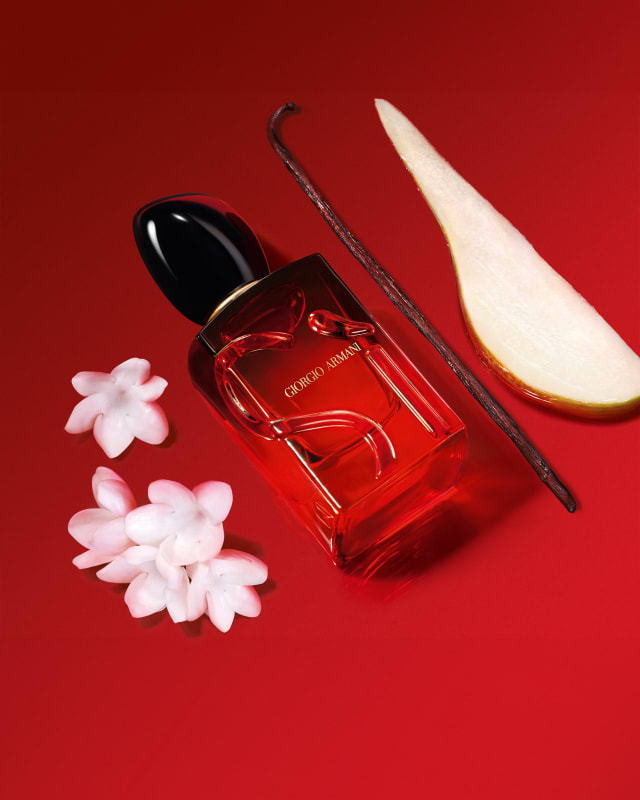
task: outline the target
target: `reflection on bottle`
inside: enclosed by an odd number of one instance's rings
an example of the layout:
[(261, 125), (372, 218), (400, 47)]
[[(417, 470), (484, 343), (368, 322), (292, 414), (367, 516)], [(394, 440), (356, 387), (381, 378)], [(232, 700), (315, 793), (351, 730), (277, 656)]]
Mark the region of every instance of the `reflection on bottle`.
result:
[(373, 453), (375, 461), (375, 478), (380, 477), (396, 459), (392, 442), (379, 423), (367, 416), (353, 411), (337, 409), (325, 410), (279, 418), (274, 418), (258, 396), (234, 368), (238, 361), (249, 354), (268, 349), (287, 350), (293, 346), (293, 335), (288, 333), (270, 331), (257, 334), (247, 334), (229, 342), (215, 357), (216, 382), (221, 395), (226, 398), (228, 408), (237, 420), (255, 434), (267, 439), (282, 440), (305, 433), (330, 428), (346, 428), (358, 433)]
[(436, 409), (433, 404), (429, 402), (424, 393), (419, 392), (415, 386), (400, 369), (397, 364), (382, 347), (376, 345), (365, 352), (366, 357), (380, 377), (390, 385), (397, 396), (422, 424), (429, 433), (436, 438), (440, 435), (447, 435), (450, 431), (450, 426)]
[(342, 316), (337, 315), (327, 310), (316, 310), (308, 314), (308, 325), (313, 332), (322, 335), (345, 339), (366, 335), (372, 336), (375, 332), (375, 328), (372, 324), (365, 322), (357, 322)]
[[(432, 436), (437, 437), (438, 433), (434, 425), (438, 426), (441, 434), (448, 434), (449, 426), (437, 411), (415, 387), (385, 350), (379, 345), (375, 345), (365, 351), (365, 356), (384, 384), (388, 385), (398, 400), (404, 403)], [(359, 336), (373, 336), (376, 330), (372, 324), (353, 320), (323, 309), (310, 312), (307, 318), (308, 324), (313, 333), (343, 339), (355, 338)]]
[(300, 287), (292, 283), (287, 283), (266, 289), (264, 293), (246, 302), (221, 333), (222, 342), (227, 343), (248, 333), (254, 333), (276, 331), (287, 333), (293, 333), (300, 323), (305, 310), (305, 296)]
[(317, 431), (325, 428), (340, 427), (348, 428), (358, 432), (372, 451), (376, 465), (375, 478), (379, 478), (394, 462), (396, 457), (392, 442), (381, 425), (365, 415), (343, 409), (318, 412), (272, 421), (270, 425), (275, 434), (275, 438), (284, 438), (310, 431)]

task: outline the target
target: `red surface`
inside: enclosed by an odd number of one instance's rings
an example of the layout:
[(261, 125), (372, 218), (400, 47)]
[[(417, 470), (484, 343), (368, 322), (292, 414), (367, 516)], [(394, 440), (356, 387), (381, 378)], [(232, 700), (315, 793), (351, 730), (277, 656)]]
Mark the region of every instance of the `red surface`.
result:
[[(116, 797), (233, 796), (237, 797), (634, 798), (638, 796), (640, 567), (638, 539), (638, 418), (613, 424), (573, 420), (529, 405), (483, 369), (463, 333), (449, 256), (437, 226), (385, 138), (371, 103), (376, 94), (395, 102), (474, 185), (503, 211), (638, 351), (640, 162), (637, 27), (630, 5), (611, 2), (595, 11), (582, 4), (422, 4), (416, 20), (405, 3), (318, 4), (298, 12), (292, 3), (238, 8), (156, 2), (146, 7), (112, 3), (90, 19), (87, 4), (16, 7), (4, 20), (2, 171), (4, 375), (2, 586), (4, 765), (2, 785), (6, 797)], [(214, 420), (189, 384), (185, 358), (194, 327), (172, 310), (142, 268), (130, 231), (132, 212), (158, 196), (187, 192), (214, 192), (234, 206), (286, 261), (319, 249), (387, 327), (466, 422), (471, 441), (463, 504), (433, 533), (418, 562), (368, 582), (333, 568), (312, 539), (282, 513), (263, 480)], [(146, 622), (130, 619), (120, 592), (70, 565), (79, 548), (65, 531), (69, 516), (91, 503), (90, 475), (106, 459), (93, 440), (65, 435), (63, 425), (77, 397), (68, 381), (80, 369), (106, 370), (131, 355), (145, 356), (170, 385), (162, 401), (173, 427), (169, 446), (136, 444), (113, 464), (142, 500), (148, 481), (165, 476), (192, 485), (210, 478), (231, 482), (236, 498), (227, 526), (229, 541), (259, 553), (271, 568), (259, 619), (237, 621), (226, 637), (208, 625), (175, 626), (164, 616)], [(581, 508), (571, 517), (537, 481), (518, 455), (334, 238), (266, 144), (267, 114), (291, 98), (305, 110), (286, 124), (285, 137), (344, 217), (526, 428), (576, 494)]]

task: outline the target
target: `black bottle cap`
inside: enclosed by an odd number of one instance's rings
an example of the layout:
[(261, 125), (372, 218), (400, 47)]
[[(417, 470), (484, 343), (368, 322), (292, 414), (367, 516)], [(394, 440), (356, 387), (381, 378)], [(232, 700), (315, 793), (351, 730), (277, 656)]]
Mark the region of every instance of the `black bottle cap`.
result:
[(135, 214), (133, 224), (135, 240), (140, 253), (153, 278), (173, 305), (192, 321), (204, 326), (217, 305), (240, 286), (265, 276), (270, 271), (259, 241), (249, 226), (226, 203), (206, 195), (181, 195), (161, 199), (143, 207)]

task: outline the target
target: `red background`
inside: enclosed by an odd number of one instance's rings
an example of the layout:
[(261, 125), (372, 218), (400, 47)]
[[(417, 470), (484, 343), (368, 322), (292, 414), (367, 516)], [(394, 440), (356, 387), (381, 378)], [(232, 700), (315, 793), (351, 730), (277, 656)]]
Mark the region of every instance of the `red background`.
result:
[[(4, 766), (2, 785), (8, 797), (169, 797), (186, 795), (251, 797), (626, 798), (638, 797), (640, 566), (638, 540), (638, 418), (619, 423), (590, 423), (551, 414), (514, 395), (479, 364), (463, 331), (449, 255), (437, 225), (387, 141), (373, 109), (373, 96), (384, 96), (404, 110), (451, 163), (522, 230), (540, 251), (639, 352), (640, 175), (637, 25), (629, 4), (506, 3), (267, 3), (238, 7), (160, 1), (150, 4), (112, 3), (90, 13), (87, 3), (26, 5), (10, 10), (3, 25), (2, 217), (4, 357), (2, 591)], [(333, 568), (311, 538), (282, 512), (268, 487), (191, 389), (184, 360), (194, 327), (173, 310), (147, 276), (133, 243), (130, 218), (139, 205), (162, 196), (188, 192), (214, 193), (232, 204), (271, 245), (278, 263), (320, 250), (386, 326), (469, 425), (470, 454), (457, 510), (433, 533), (417, 561), (368, 580)], [(142, 622), (129, 617), (121, 592), (70, 564), (79, 547), (65, 531), (69, 516), (92, 503), (90, 477), (97, 465), (109, 463), (92, 438), (65, 435), (62, 426), (77, 399), (69, 378), (82, 368), (106, 371), (130, 356), (146, 357), (170, 385), (162, 402), (173, 426), (170, 447), (136, 444), (112, 464), (143, 502), (147, 483), (163, 476), (191, 485), (216, 478), (231, 483), (236, 499), (226, 526), (230, 542), (261, 555), (271, 570), (258, 620), (238, 619), (225, 637), (209, 624), (173, 625), (164, 614)], [(421, 339), (331, 234), (267, 144), (264, 124), (275, 107), (292, 99), (304, 110), (286, 122), (284, 137), (346, 220), (523, 425), (578, 497), (579, 511), (569, 517)]]

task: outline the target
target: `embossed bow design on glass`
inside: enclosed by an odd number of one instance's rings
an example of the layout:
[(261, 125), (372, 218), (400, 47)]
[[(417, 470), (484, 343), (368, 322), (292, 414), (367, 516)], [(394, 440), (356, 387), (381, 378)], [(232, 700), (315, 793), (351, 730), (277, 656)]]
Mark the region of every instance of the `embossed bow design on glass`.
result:
[(286, 350), (293, 348), (294, 338), (292, 333), (268, 331), (242, 335), (232, 340), (218, 352), (215, 358), (215, 376), (218, 389), (227, 400), (229, 409), (240, 423), (257, 435), (269, 439), (286, 440), (304, 433), (327, 428), (343, 427), (356, 431), (370, 448), (375, 460), (375, 475), (377, 479), (395, 461), (396, 455), (391, 441), (381, 425), (366, 415), (343, 409), (333, 409), (285, 417), (275, 418), (234, 368), (237, 361), (250, 353), (270, 349)]

